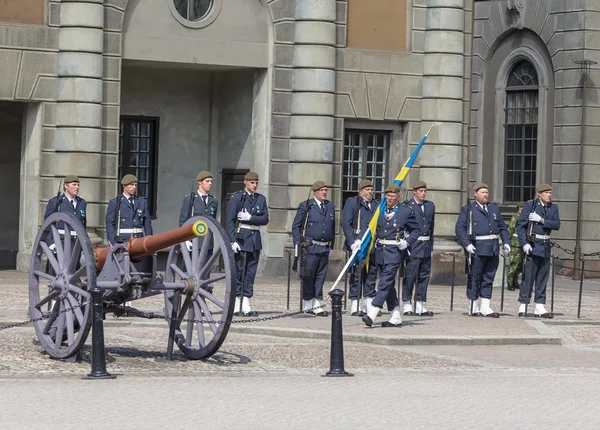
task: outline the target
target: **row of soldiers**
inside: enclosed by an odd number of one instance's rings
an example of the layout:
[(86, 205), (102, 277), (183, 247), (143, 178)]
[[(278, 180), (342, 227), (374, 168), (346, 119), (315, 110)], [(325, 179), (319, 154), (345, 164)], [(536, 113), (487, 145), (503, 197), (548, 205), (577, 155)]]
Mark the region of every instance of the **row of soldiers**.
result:
[[(381, 325), (385, 327), (402, 327), (402, 315), (433, 316), (433, 312), (425, 308), (434, 240), (435, 204), (425, 199), (428, 185), (421, 181), (413, 184), (413, 198), (400, 203), (400, 187), (394, 184), (386, 188), (382, 214), (378, 219), (369, 267), (362, 260), (351, 270), (350, 283), (351, 314), (362, 318), (366, 326), (372, 326), (386, 303), (391, 317)], [(469, 301), (469, 316), (499, 317), (490, 307), (493, 280), (498, 266), (501, 238), (505, 255), (511, 253), (511, 236), (496, 204), (488, 202), (489, 192), (486, 183), (474, 186), (474, 201), (462, 207), (455, 229), (458, 240), (467, 255), (468, 267), (467, 297)], [(317, 180), (311, 187), (311, 196), (299, 205), (292, 226), (293, 243), (302, 257), (300, 267), (304, 312), (318, 316), (328, 316), (321, 303), (330, 254), (334, 246), (336, 219), (335, 204), (327, 199), (328, 184)], [(535, 317), (553, 318), (544, 306), (550, 255), (550, 232), (560, 227), (558, 208), (551, 201), (551, 185), (543, 184), (537, 188), (537, 198), (524, 204), (519, 214), (514, 235), (512, 257), (524, 256), (524, 270), (519, 299), (519, 316), (526, 315), (532, 289), (535, 283)], [(260, 227), (269, 223), (268, 206), (265, 196), (256, 192), (259, 178), (256, 172), (248, 172), (244, 178), (244, 189), (235, 193), (227, 204), (225, 227), (234, 255), (237, 272), (236, 315), (257, 316), (250, 303), (262, 244)], [(137, 178), (129, 173), (121, 179), (122, 193), (109, 201), (106, 216), (107, 239), (110, 245), (153, 234), (147, 201), (137, 196)], [(341, 214), (341, 224), (345, 239), (344, 249), (355, 253), (363, 245), (361, 240), (380, 203), (374, 199), (373, 183), (367, 179), (360, 181), (358, 195), (347, 200)], [(190, 218), (201, 215), (216, 218), (219, 203), (210, 193), (213, 179), (211, 172), (203, 171), (197, 174), (197, 190), (183, 199), (179, 220), (180, 227)], [(56, 211), (69, 212), (86, 226), (86, 201), (79, 196), (79, 178), (70, 174), (64, 180), (64, 193), (49, 201), (45, 217)], [(406, 268), (402, 289), (402, 308), (395, 290), (396, 273), (404, 263)], [(517, 275), (509, 279), (509, 288), (515, 288)], [(361, 295), (365, 302), (360, 306)]]

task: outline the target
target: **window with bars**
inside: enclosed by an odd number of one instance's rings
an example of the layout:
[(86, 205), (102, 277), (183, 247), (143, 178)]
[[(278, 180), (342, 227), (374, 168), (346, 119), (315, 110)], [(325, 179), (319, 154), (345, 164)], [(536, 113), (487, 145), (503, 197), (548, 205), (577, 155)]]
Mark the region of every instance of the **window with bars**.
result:
[(509, 202), (527, 201), (535, 197), (537, 149), (538, 115), (539, 89), (537, 73), (533, 65), (529, 61), (523, 60), (516, 64), (510, 72), (507, 84), (506, 93), (505, 122), (505, 148), (504, 201)]
[(363, 179), (369, 179), (374, 183), (375, 199), (381, 199), (386, 185), (386, 179), (390, 136), (390, 132), (384, 131), (346, 129), (343, 156), (342, 201), (345, 202), (347, 198), (357, 195), (359, 182)]
[(119, 139), (119, 153), (118, 176), (120, 178), (127, 174), (134, 174), (138, 180), (137, 195), (147, 200), (151, 216), (155, 218), (156, 210), (156, 188), (158, 125), (158, 119), (135, 117), (121, 117)]

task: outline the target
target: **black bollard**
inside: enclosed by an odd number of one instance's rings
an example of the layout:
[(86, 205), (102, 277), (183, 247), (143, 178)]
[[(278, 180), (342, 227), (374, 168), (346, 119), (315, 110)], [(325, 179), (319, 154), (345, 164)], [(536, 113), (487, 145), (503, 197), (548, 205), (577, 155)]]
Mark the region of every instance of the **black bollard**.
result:
[(451, 287), (450, 308), (451, 313), (453, 310), (454, 290), (455, 286), (455, 272), (456, 254), (452, 253), (452, 280)]
[(330, 359), (330, 369), (324, 376), (330, 377), (355, 376), (344, 370), (343, 336), (342, 327), (342, 298), (345, 292), (339, 289), (335, 289), (328, 293), (332, 300), (332, 325), (331, 336)]
[(290, 308), (290, 303), (291, 283), (291, 272), (292, 264), (291, 251), (287, 249), (288, 257), (288, 263), (287, 284), (287, 309), (289, 312)]
[(505, 289), (506, 273), (506, 257), (504, 254), (502, 257), (502, 272), (501, 293), (501, 304), (500, 311), (503, 312), (504, 302)]
[(552, 273), (551, 282), (551, 313), (555, 312), (554, 311), (554, 302), (555, 282), (555, 258), (557, 257), (552, 256), (551, 259), (551, 271), (552, 269), (551, 275)]
[(117, 375), (112, 375), (106, 371), (106, 363), (104, 339), (103, 326), (103, 295), (104, 289), (95, 285), (90, 291), (92, 311), (92, 343), (91, 347), (92, 351), (91, 363), (92, 371), (87, 376), (81, 379), (115, 379)]
[(580, 285), (579, 289), (578, 308), (577, 317), (579, 320), (580, 316), (582, 300), (583, 283), (584, 277), (584, 271), (585, 261), (583, 257), (580, 258), (581, 263), (580, 276)]

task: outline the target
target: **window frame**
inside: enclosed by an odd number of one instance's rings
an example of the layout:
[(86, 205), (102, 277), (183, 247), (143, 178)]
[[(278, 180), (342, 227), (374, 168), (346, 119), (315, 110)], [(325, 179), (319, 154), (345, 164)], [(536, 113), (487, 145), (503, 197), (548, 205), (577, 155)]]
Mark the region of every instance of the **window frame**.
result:
[[(370, 133), (377, 136), (384, 136), (386, 149), (382, 179), (381, 190), (374, 189), (374, 198), (378, 200), (384, 197), (384, 189), (387, 186), (390, 166), (390, 154), (392, 150), (392, 130), (382, 129), (372, 129), (360, 127), (353, 127), (351, 126), (344, 129), (344, 137), (342, 149), (341, 184), (341, 191), (342, 206), (349, 197), (358, 195), (358, 189), (352, 190), (346, 189), (346, 176), (344, 172), (347, 161), (344, 154), (346, 149), (347, 136), (350, 134), (361, 134), (364, 141), (367, 137)], [(369, 164), (366, 156), (368, 152), (368, 148), (366, 145), (360, 149), (362, 152), (362, 172), (366, 172), (367, 165)], [(373, 180), (374, 176), (367, 176), (365, 174), (357, 176), (359, 182), (363, 179), (368, 179)], [(353, 175), (349, 177), (357, 177)]]
[[(124, 170), (119, 161), (120, 155), (122, 151), (121, 144), (121, 125), (125, 122), (126, 124), (124, 129), (130, 130), (130, 124), (133, 122), (146, 122), (150, 123), (150, 135), (149, 168), (149, 172), (148, 176), (149, 180), (149, 186), (147, 202), (151, 219), (156, 219), (157, 207), (158, 174), (159, 148), (159, 140), (160, 118), (152, 116), (126, 115), (121, 115), (119, 125), (119, 143), (117, 155), (117, 173), (119, 181), (125, 174), (132, 174), (136, 175), (136, 169), (129, 166), (127, 170)], [(130, 142), (131, 136), (129, 132), (123, 135), (123, 142), (127, 141), (127, 147), (130, 148)], [(124, 153), (123, 159), (126, 158)]]

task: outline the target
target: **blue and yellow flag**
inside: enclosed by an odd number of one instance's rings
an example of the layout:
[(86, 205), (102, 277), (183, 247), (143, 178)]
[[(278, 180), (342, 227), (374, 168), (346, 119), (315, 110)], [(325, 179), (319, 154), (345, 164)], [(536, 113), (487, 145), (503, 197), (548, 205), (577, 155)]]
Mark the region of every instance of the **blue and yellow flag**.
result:
[[(349, 265), (350, 266), (361, 260), (365, 259), (367, 267), (368, 268), (370, 253), (374, 245), (374, 240), (378, 221), (385, 208), (386, 204), (385, 198), (382, 198), (379, 206), (376, 210), (369, 224), (369, 226), (361, 241), (361, 245), (360, 249), (356, 254)], [(395, 178), (392, 183), (401, 186), (407, 176), (415, 161), (421, 148), (425, 142), (431, 130), (436, 123), (434, 123), (422, 138), (417, 146), (413, 151), (408, 159), (404, 164), (401, 170)]]

